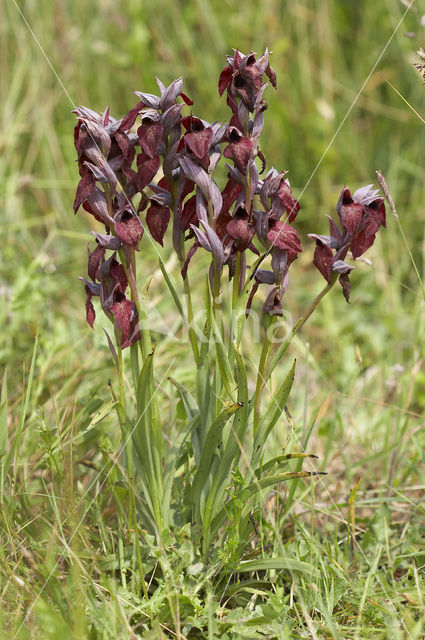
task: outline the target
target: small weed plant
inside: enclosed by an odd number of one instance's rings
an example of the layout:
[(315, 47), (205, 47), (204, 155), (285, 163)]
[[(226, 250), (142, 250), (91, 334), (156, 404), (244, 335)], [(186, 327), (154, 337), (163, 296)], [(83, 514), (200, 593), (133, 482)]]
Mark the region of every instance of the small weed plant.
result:
[[(112, 403), (120, 424), (121, 442), (117, 451), (104, 441), (105, 472), (102, 484), (113, 498), (123, 531), (120, 583), (141, 597), (142, 607), (155, 606), (155, 593), (161, 583), (179, 574), (196, 595), (190, 600), (182, 586), (176, 603), (170, 599), (159, 617), (176, 626), (176, 615), (189, 633), (197, 605), (213, 607), (214, 598), (231, 598), (243, 584), (253, 595), (262, 583), (258, 573), (269, 568), (313, 575), (309, 562), (288, 557), (269, 557), (257, 528), (263, 502), (278, 484), (322, 472), (301, 470), (303, 459), (315, 457), (302, 450), (271, 454), (266, 442), (281, 422), (291, 423), (287, 403), (295, 375), (295, 362), (287, 361), (285, 375), (270, 383), (277, 366), (281, 367), (289, 346), (325, 295), (338, 283), (348, 303), (352, 263), (370, 248), (380, 227), (385, 225), (385, 201), (371, 185), (352, 192), (344, 185), (336, 205), (337, 221), (329, 219), (330, 234), (310, 233), (315, 245), (314, 264), (326, 282), (323, 289), (294, 323), (285, 298), (294, 264), (302, 249), (296, 225), (301, 206), (292, 194), (286, 171), (271, 168), (261, 148), (264, 123), (267, 106), (264, 94), (269, 83), (276, 88), (276, 77), (267, 52), (260, 56), (235, 51), (219, 77), (218, 94), (229, 106), (229, 121), (209, 123), (191, 112), (193, 103), (185, 94), (181, 77), (166, 88), (158, 79), (159, 95), (136, 92), (138, 103), (122, 118), (114, 119), (107, 108), (101, 115), (84, 106), (76, 109), (75, 143), (80, 174), (73, 210), (83, 209), (95, 218), (95, 247), (89, 251), (88, 278), (84, 278), (87, 320), (92, 328), (100, 308), (111, 323), (106, 336), (117, 374), (111, 382)], [(144, 270), (143, 247), (147, 241), (171, 248), (180, 267), (181, 284), (175, 282), (161, 258), (159, 262), (164, 288), (174, 303), (180, 319), (177, 332), (186, 337), (187, 351), (184, 357), (193, 361), (194, 383), (191, 387), (173, 376), (173, 359), (162, 369), (155, 362), (157, 328), (150, 322), (147, 308), (152, 277)], [(164, 415), (161, 385), (167, 377), (175, 392), (167, 397), (169, 411)], [(248, 344), (260, 341), (259, 360), (254, 366)]]

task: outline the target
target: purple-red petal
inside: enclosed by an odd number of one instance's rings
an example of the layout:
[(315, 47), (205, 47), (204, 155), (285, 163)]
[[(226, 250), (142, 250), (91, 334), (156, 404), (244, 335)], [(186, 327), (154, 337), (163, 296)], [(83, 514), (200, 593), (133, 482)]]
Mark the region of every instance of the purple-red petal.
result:
[(194, 195), (186, 201), (183, 208), (180, 219), (180, 224), (182, 231), (186, 231), (190, 228), (192, 224), (198, 224), (198, 220), (196, 210), (196, 195)]
[(168, 207), (156, 204), (152, 204), (146, 215), (146, 222), (153, 238), (163, 247), (163, 239), (169, 223), (170, 217), (170, 211)]
[(283, 179), (280, 184), (277, 195), (288, 214), (288, 222), (291, 223), (294, 221), (300, 208), (300, 204), (292, 194), (291, 188), (287, 181)]
[(100, 278), (96, 278), (97, 271), (100, 265), (104, 262), (105, 252), (105, 248), (97, 245), (93, 252), (88, 251), (89, 256), (88, 267), (88, 274), (92, 281)]
[(158, 171), (160, 164), (160, 157), (158, 156), (151, 158), (145, 153), (142, 153), (137, 156), (138, 176), (138, 189), (141, 191), (148, 183), (152, 181)]
[(253, 143), (251, 139), (247, 137), (241, 136), (232, 142), (225, 148), (223, 153), (224, 157), (228, 158), (233, 160), (236, 167), (244, 176), (247, 171), (247, 166), (250, 159)]
[(239, 207), (232, 218), (225, 227), (228, 234), (235, 242), (234, 244), (239, 251), (245, 251), (252, 241), (255, 231), (254, 227), (248, 223), (249, 216), (243, 207)]
[(181, 99), (182, 98), (186, 105), (191, 106), (193, 105), (193, 102), (185, 93), (181, 92), (180, 95)]
[(125, 298), (121, 299), (123, 300), (118, 301), (111, 305), (110, 309), (114, 316), (117, 325), (121, 332), (121, 347), (126, 348), (135, 342), (140, 339), (140, 333), (138, 328), (137, 315), (136, 316), (133, 302)]
[(122, 216), (120, 220), (115, 222), (114, 225), (115, 232), (122, 242), (138, 250), (138, 245), (143, 235), (144, 231), (143, 226), (138, 216), (125, 212)]
[(296, 254), (302, 251), (300, 239), (297, 231), (288, 224), (281, 221), (276, 221), (272, 220), (272, 225), (267, 235), (267, 238), (272, 245)]
[(82, 177), (79, 182), (78, 185), (75, 198), (73, 205), (74, 213), (76, 213), (83, 202), (90, 196), (92, 192), (95, 187), (95, 180), (93, 175), (89, 170)]
[(233, 68), (229, 65), (221, 72), (218, 85), (219, 95), (222, 96), (224, 92), (227, 88), (231, 81), (233, 73)]
[(92, 293), (86, 284), (85, 288), (86, 292), (86, 300), (85, 304), (86, 312), (86, 319), (90, 327), (93, 329), (93, 326), (96, 315), (95, 312), (91, 299), (92, 297)]
[(184, 135), (184, 141), (186, 145), (195, 156), (196, 158), (201, 159), (208, 154), (209, 149), (213, 135), (213, 131), (211, 128), (207, 128), (200, 131), (191, 132)]
[(140, 144), (142, 149), (149, 158), (153, 158), (159, 155), (160, 149), (160, 144), (162, 143), (163, 127), (160, 121), (151, 121), (147, 120), (138, 128), (137, 132)]
[(356, 233), (360, 226), (362, 221), (364, 210), (364, 206), (361, 204), (352, 203), (347, 205), (343, 204), (341, 205), (339, 213), (342, 225), (348, 232), (352, 236)]
[(327, 282), (331, 282), (331, 277), (333, 261), (333, 253), (331, 248), (318, 240), (316, 242), (316, 247), (314, 255), (313, 263), (323, 276)]

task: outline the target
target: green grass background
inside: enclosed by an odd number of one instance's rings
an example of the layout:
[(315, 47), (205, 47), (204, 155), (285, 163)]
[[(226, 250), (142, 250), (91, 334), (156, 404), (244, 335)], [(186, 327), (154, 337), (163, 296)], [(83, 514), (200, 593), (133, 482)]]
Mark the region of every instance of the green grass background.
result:
[[(244, 606), (220, 626), (215, 610), (204, 614), (209, 637), (328, 638), (423, 638), (425, 621), (423, 569), (425, 368), (424, 298), (411, 259), (424, 277), (424, 188), (425, 126), (413, 109), (425, 117), (423, 81), (413, 67), (417, 49), (425, 44), (424, 1), (416, 0), (408, 13), (400, 0), (302, 0), (298, 1), (164, 0), (94, 1), (5, 0), (0, 10), (0, 377), (7, 369), (8, 413), (3, 412), (1, 447), (4, 451), (23, 425), (13, 469), (14, 481), (2, 495), (0, 568), (1, 600), (0, 628), (4, 638), (97, 638), (139, 637), (133, 627), (135, 602), (127, 603), (110, 574), (104, 575), (98, 556), (104, 553), (93, 531), (103, 525), (115, 553), (116, 526), (113, 519), (102, 523), (104, 503), (93, 503), (70, 547), (66, 545), (79, 518), (69, 516), (95, 474), (79, 460), (96, 463), (100, 439), (117, 435), (112, 416), (86, 431), (92, 417), (109, 399), (107, 381), (113, 370), (100, 326), (93, 334), (85, 323), (83, 290), (76, 277), (85, 274), (90, 222), (82, 213), (73, 217), (72, 204), (78, 173), (73, 145), (73, 103), (120, 116), (134, 104), (133, 90), (156, 92), (155, 75), (166, 83), (183, 74), (186, 92), (194, 99), (194, 113), (211, 121), (227, 117), (225, 101), (218, 98), (217, 78), (231, 49), (262, 52), (268, 45), (278, 80), (277, 92), (269, 88), (262, 147), (270, 166), (289, 170), (292, 188), (304, 206), (297, 220), (305, 251), (294, 267), (286, 303), (296, 318), (323, 284), (311, 264), (313, 248), (305, 234), (324, 232), (343, 184), (353, 189), (375, 181), (376, 168), (386, 175), (400, 218), (400, 226), (389, 212), (387, 230), (380, 233), (367, 262), (356, 263), (350, 307), (336, 290), (325, 301), (293, 349), (300, 365), (290, 406), (298, 438), (307, 440), (329, 474), (323, 482), (298, 486), (289, 510), (281, 513), (272, 505), (264, 526), (276, 552), (283, 546), (298, 558), (309, 557), (323, 573), (322, 591), (312, 593), (302, 584), (294, 605), (289, 582), (276, 583), (263, 622), (249, 623), (250, 609)], [(362, 476), (356, 498), (358, 547), (353, 554), (342, 551), (346, 537), (347, 497), (358, 473)], [(173, 319), (175, 312), (159, 277), (154, 280), (152, 302), (164, 316)], [(158, 269), (156, 254), (145, 240), (140, 259), (147, 273)], [(190, 379), (190, 368), (180, 344), (173, 378)], [(32, 351), (38, 334), (37, 360), (26, 411), (25, 402)], [(171, 346), (159, 344), (159, 362), (168, 367)], [(51, 570), (53, 574), (26, 621), (20, 626)], [(273, 447), (285, 442), (289, 427), (283, 425)], [(160, 625), (151, 637), (176, 637)], [(93, 636), (90, 620), (102, 620)], [(161, 255), (168, 260), (172, 250), (167, 244)], [(328, 567), (339, 566), (337, 579)], [(78, 512), (82, 518), (89, 498)]]

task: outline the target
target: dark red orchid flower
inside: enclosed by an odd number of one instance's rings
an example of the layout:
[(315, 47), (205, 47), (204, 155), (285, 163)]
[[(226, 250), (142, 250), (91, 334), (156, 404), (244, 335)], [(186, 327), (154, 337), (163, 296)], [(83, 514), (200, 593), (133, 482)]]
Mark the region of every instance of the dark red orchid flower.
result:
[(126, 348), (140, 339), (140, 333), (138, 327), (138, 318), (135, 306), (131, 300), (127, 299), (125, 294), (128, 284), (123, 266), (116, 259), (115, 252), (105, 261), (105, 255), (106, 249), (99, 244), (93, 252), (89, 251), (88, 274), (91, 280), (81, 279), (85, 282), (86, 298), (86, 315), (88, 324), (93, 328), (95, 317), (95, 312), (92, 300), (92, 296), (99, 296), (103, 311), (114, 324), (115, 330), (120, 339), (121, 348)]
[(235, 247), (238, 251), (245, 251), (250, 246), (255, 233), (255, 227), (250, 223), (249, 216), (243, 203), (236, 210), (231, 219), (226, 226), (226, 231), (232, 240)]
[(314, 264), (328, 283), (338, 276), (345, 298), (349, 301), (350, 288), (349, 275), (354, 267), (346, 263), (345, 259), (349, 250), (355, 259), (359, 257), (373, 245), (379, 226), (386, 226), (386, 218), (384, 198), (378, 195), (378, 190), (371, 189), (373, 185), (368, 185), (352, 193), (346, 186), (342, 190), (336, 207), (341, 224), (341, 231), (335, 222), (330, 217), (330, 235), (308, 234), (317, 242), (314, 257)]
[(247, 168), (251, 157), (251, 153), (253, 146), (253, 142), (249, 137), (243, 136), (241, 132), (236, 127), (232, 126), (229, 129), (229, 145), (225, 148), (223, 153), (224, 157), (229, 158), (233, 160), (237, 169), (244, 175), (247, 173)]
[(239, 98), (250, 112), (254, 112), (262, 99), (263, 83), (263, 75), (265, 74), (269, 79), (272, 85), (276, 88), (276, 75), (274, 71), (270, 66), (268, 62), (268, 51), (258, 58), (254, 52), (247, 55), (242, 54), (236, 50), (233, 56), (228, 58), (228, 64), (222, 72), (219, 79), (219, 94), (222, 95), (226, 89), (231, 99)]
[(354, 258), (359, 257), (373, 245), (377, 231), (382, 226), (386, 227), (386, 215), (384, 198), (378, 195), (379, 191), (372, 189), (372, 185), (367, 185), (351, 194), (350, 190), (345, 186), (341, 193), (337, 205), (337, 210), (341, 223), (343, 231), (343, 235), (350, 239), (350, 249)]

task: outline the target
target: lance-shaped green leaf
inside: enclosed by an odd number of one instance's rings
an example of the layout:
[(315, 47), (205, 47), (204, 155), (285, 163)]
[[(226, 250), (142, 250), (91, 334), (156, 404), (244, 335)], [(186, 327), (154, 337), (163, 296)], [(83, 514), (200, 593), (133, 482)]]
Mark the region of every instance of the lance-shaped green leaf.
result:
[(272, 486), (281, 482), (301, 478), (318, 476), (319, 475), (325, 475), (327, 473), (315, 471), (313, 472), (303, 471), (297, 472), (287, 472), (259, 479), (251, 483), (243, 489), (243, 492), (247, 492), (251, 495), (270, 486)]
[(209, 352), (210, 350), (210, 339), (211, 325), (208, 317), (205, 323), (201, 340), (201, 345), (196, 377), (196, 390), (197, 402), (201, 418), (199, 428), (193, 432), (192, 440), (194, 449), (195, 464), (199, 464), (199, 460), (206, 429), (209, 422), (215, 419), (215, 406), (214, 387), (213, 385)]
[[(306, 472), (301, 471), (297, 472), (287, 472), (255, 480), (247, 486), (244, 486), (240, 491), (235, 494), (235, 498), (248, 497), (248, 500), (245, 500), (246, 504), (240, 513), (240, 520), (242, 521), (249, 516), (253, 509), (252, 504), (248, 502), (249, 498), (258, 492), (270, 486), (286, 481), (295, 480), (306, 477), (312, 477), (320, 475), (327, 475), (323, 472)], [(212, 534), (215, 534), (219, 528), (223, 525), (227, 517), (227, 511), (224, 506), (216, 515), (211, 525), (211, 530)]]
[(184, 445), (192, 432), (199, 428), (200, 420), (200, 416), (198, 411), (188, 422), (186, 426), (177, 436), (176, 440), (173, 441), (173, 446), (167, 457), (167, 461), (163, 473), (164, 481), (163, 502), (169, 505), (171, 502), (171, 495), (176, 472), (186, 458), (187, 451), (185, 455)]
[(294, 381), (296, 360), (276, 393), (272, 397), (269, 408), (264, 416), (261, 420), (254, 442), (253, 456), (251, 468), (255, 471), (258, 467), (264, 451), (264, 446), (268, 436), (284, 412), (286, 403)]
[(118, 402), (114, 401), (109, 401), (94, 415), (87, 428), (86, 431), (88, 431), (93, 428), (93, 427), (104, 419), (112, 411)]
[(167, 512), (167, 505), (163, 505), (162, 486), (162, 434), (160, 417), (153, 374), (153, 351), (147, 357), (141, 370), (136, 394), (137, 406), (137, 422), (133, 432), (133, 440), (139, 460), (139, 468), (145, 481), (146, 493), (146, 500), (152, 509), (154, 518), (158, 527), (162, 527), (162, 513)]
[(0, 397), (0, 499), (3, 504), (4, 492), (4, 484), (8, 469), (6, 466), (6, 455), (8, 439), (8, 402), (7, 379), (7, 374), (5, 371), (4, 375)]
[(319, 457), (313, 454), (301, 453), (288, 453), (290, 454), (285, 454), (275, 457), (268, 461), (264, 464), (262, 464), (261, 468), (255, 470), (255, 474), (259, 477), (264, 474), (276, 465), (281, 466), (288, 464), (290, 460), (297, 459), (306, 459), (304, 458), (312, 459), (316, 459)]
[[(5, 478), (12, 463), (14, 456), (19, 452), (22, 434), (28, 410), (31, 394), (38, 347), (38, 334), (35, 339), (34, 344), (25, 395), (23, 399), (20, 414), (20, 418), (17, 429), (9, 450), (4, 461), (3, 474), (4, 472), (3, 478)], [(16, 475), (18, 471), (18, 464), (15, 467), (15, 475), (14, 479), (16, 482)]]
[(307, 574), (316, 579), (320, 579), (320, 572), (313, 566), (305, 562), (290, 558), (280, 557), (274, 558), (266, 558), (243, 561), (239, 563), (235, 570), (235, 573), (248, 572), (252, 572), (268, 570), (287, 570), (290, 572), (301, 572)]
[(223, 451), (206, 503), (203, 518), (204, 531), (210, 530), (209, 533), (210, 537), (214, 532), (210, 527), (212, 521), (216, 513), (222, 510), (225, 498), (226, 488), (229, 481), (229, 474), (231, 469), (239, 460), (241, 443), (244, 442), (248, 426), (249, 409), (248, 402), (248, 394), (247, 375), (245, 366), (235, 340), (233, 343), (238, 391), (237, 403), (242, 407), (236, 414), (223, 446)]
[(224, 344), (223, 339), (213, 315), (211, 315), (211, 321), (213, 332), (213, 336), (216, 349), (216, 355), (222, 381), (225, 389), (227, 393), (232, 400), (234, 399), (236, 383), (232, 371), (228, 355)]
[(240, 404), (226, 402), (221, 412), (209, 427), (205, 437), (198, 467), (192, 486), (192, 501), (196, 503), (210, 473), (212, 461), (216, 454), (218, 446), (221, 440), (223, 429), (229, 418), (241, 408)]
[(164, 263), (160, 257), (159, 262), (160, 268), (164, 277), (166, 283), (181, 317), (184, 325), (189, 337), (196, 362), (198, 361), (199, 357), (199, 353), (198, 346), (196, 338), (196, 333), (194, 329), (190, 324), (187, 315), (184, 310), (180, 300), (180, 298), (173, 284), (169, 274), (166, 269)]
[(172, 377), (168, 377), (168, 379), (173, 386), (175, 386), (179, 393), (186, 415), (189, 421), (192, 420), (195, 415), (200, 415), (194, 399), (188, 390), (181, 384)]

